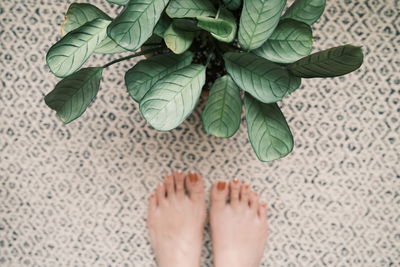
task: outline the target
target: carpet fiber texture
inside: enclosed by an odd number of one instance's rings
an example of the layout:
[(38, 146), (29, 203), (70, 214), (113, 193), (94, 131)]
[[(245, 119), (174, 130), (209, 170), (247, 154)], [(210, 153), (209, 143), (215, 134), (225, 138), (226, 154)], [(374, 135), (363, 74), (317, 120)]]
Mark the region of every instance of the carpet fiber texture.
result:
[[(60, 38), (60, 25), (71, 1), (56, 0), (0, 0), (0, 266), (155, 266), (145, 226), (147, 198), (166, 173), (176, 169), (199, 171), (207, 180), (207, 191), (213, 181), (236, 177), (252, 184), (269, 206), (270, 236), (262, 266), (284, 267), (351, 266), (363, 267), (400, 266), (400, 34), (400, 5), (398, 0), (329, 0), (324, 16), (314, 25), (314, 51), (348, 43), (362, 46), (365, 53), (365, 64), (356, 72), (341, 78), (304, 80), (303, 86), (280, 103), (294, 135), (295, 149), (289, 157), (270, 163), (262, 163), (257, 160), (248, 141), (244, 120), (239, 131), (232, 139), (223, 140), (208, 136), (201, 126), (200, 115), (204, 105), (200, 105), (194, 114), (177, 129), (166, 133), (157, 132), (147, 125), (140, 115), (136, 104), (129, 97), (123, 81), (124, 72), (135, 64), (133, 60), (114, 65), (105, 71), (98, 97), (81, 118), (65, 127), (43, 101), (44, 95), (53, 89), (58, 80), (49, 71), (44, 60), (48, 48)], [(211, 242), (206, 231), (202, 266), (212, 266)], [(105, 1), (89, 1), (115, 16), (119, 8)], [(95, 55), (86, 65), (96, 66), (117, 57)]]

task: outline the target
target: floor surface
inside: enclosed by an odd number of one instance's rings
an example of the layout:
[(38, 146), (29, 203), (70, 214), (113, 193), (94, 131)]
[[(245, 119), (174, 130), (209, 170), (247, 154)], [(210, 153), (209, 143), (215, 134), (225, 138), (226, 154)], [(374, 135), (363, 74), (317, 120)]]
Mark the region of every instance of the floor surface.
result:
[[(160, 133), (150, 128), (139, 115), (138, 106), (128, 96), (123, 81), (123, 73), (133, 65), (134, 61), (125, 62), (106, 70), (98, 97), (82, 118), (64, 127), (43, 101), (44, 95), (52, 90), (58, 80), (49, 71), (44, 60), (47, 50), (60, 36), (60, 26), (70, 1), (58, 0), (0, 0), (0, 266), (155, 266), (149, 244), (144, 220), (148, 195), (171, 169), (200, 171), (206, 178), (208, 188), (213, 181), (235, 177), (252, 184), (270, 206), (269, 216), (271, 233), (262, 266), (355, 266), (359, 267), (400, 266), (400, 33), (400, 4), (398, 0), (329, 0), (325, 15), (314, 27), (315, 51), (347, 43), (361, 45), (365, 53), (365, 63), (359, 71), (341, 78), (305, 80), (301, 89), (284, 99), (282, 106), (294, 135), (296, 145), (293, 153), (284, 159), (270, 163), (262, 163), (257, 160), (247, 139), (245, 121), (238, 133), (231, 139), (223, 140), (208, 136), (202, 129), (199, 116), (202, 106), (175, 131)], [(212, 266), (211, 246), (206, 233), (203, 266)], [(117, 9), (105, 1), (91, 1), (114, 15)], [(94, 56), (88, 65), (99, 65), (113, 57)]]

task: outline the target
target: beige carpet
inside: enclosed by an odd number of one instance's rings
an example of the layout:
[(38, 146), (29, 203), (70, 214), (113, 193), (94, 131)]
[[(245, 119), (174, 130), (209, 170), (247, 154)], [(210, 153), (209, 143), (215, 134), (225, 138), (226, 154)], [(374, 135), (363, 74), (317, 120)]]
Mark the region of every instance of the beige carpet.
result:
[[(283, 110), (294, 133), (296, 145), (293, 154), (281, 160), (264, 164), (257, 160), (247, 139), (245, 121), (238, 133), (227, 141), (205, 135), (199, 117), (202, 107), (179, 128), (169, 133), (159, 133), (150, 128), (139, 115), (138, 106), (129, 98), (123, 83), (123, 73), (135, 63), (125, 62), (107, 69), (98, 97), (82, 118), (65, 127), (43, 101), (43, 96), (53, 88), (57, 80), (49, 71), (44, 62), (46, 51), (60, 36), (60, 25), (70, 1), (55, 0), (0, 0), (0, 266), (155, 266), (149, 245), (144, 220), (147, 196), (171, 169), (196, 170), (207, 178), (207, 187), (215, 180), (237, 177), (252, 184), (270, 206), (270, 222), (271, 234), (262, 266), (306, 266), (355, 266), (359, 267), (400, 266), (400, 122), (400, 5), (398, 0), (329, 0), (325, 15), (315, 26), (315, 50), (348, 43), (362, 45), (366, 55), (364, 66), (358, 71), (343, 78), (306, 80), (301, 88), (283, 101)], [(203, 266), (212, 266), (210, 244), (207, 234)], [(115, 15), (115, 10), (106, 1), (91, 1)], [(88, 65), (99, 65), (111, 57), (95, 56)]]

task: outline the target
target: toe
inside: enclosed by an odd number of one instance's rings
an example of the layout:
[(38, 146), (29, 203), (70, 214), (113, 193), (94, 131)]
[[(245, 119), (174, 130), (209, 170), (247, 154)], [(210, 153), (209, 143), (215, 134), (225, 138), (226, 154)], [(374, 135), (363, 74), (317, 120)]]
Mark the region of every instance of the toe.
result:
[(212, 205), (215, 207), (220, 207), (225, 205), (227, 201), (229, 191), (228, 188), (227, 183), (224, 181), (219, 181), (213, 185), (212, 192)]
[(165, 202), (166, 196), (165, 186), (162, 184), (158, 186), (156, 190), (157, 205), (161, 205)]
[(157, 206), (157, 201), (156, 196), (155, 194), (151, 194), (149, 198), (149, 211), (152, 212), (156, 210)]
[(260, 203), (258, 210), (258, 214), (260, 218), (260, 219), (265, 220), (266, 220), (267, 206), (265, 203)]
[(153, 214), (155, 213), (157, 206), (157, 202), (155, 194), (151, 194), (153, 195), (150, 195), (149, 200), (148, 214), (147, 219), (147, 223), (149, 227), (152, 225), (153, 217), (154, 217)]
[(250, 209), (256, 213), (257, 213), (259, 206), (259, 197), (257, 193), (255, 192), (251, 192), (250, 195), (249, 203), (250, 207)]
[(240, 191), (240, 202), (243, 204), (248, 206), (249, 204), (249, 198), (250, 190), (250, 186), (246, 184), (242, 184)]
[(168, 197), (172, 197), (175, 194), (174, 181), (173, 175), (167, 175), (164, 179), (164, 185), (166, 189), (167, 195)]
[(186, 185), (188, 190), (189, 196), (192, 200), (203, 200), (204, 198), (204, 186), (202, 177), (199, 174), (190, 172), (189, 173), (186, 177)]
[(173, 175), (175, 184), (176, 192), (177, 196), (183, 196), (185, 192), (184, 183), (185, 178), (182, 172), (180, 171), (176, 172), (174, 172)]
[(230, 182), (230, 202), (233, 207), (237, 206), (239, 202), (240, 187), (241, 187), (240, 181), (237, 179), (232, 179), (234, 180)]

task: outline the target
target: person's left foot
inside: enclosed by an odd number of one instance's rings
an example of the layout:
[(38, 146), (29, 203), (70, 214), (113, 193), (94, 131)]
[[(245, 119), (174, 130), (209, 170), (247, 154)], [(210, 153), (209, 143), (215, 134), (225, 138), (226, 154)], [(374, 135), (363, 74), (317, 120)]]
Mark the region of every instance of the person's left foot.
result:
[(186, 177), (180, 172), (177, 172), (165, 177), (163, 184), (159, 185), (155, 193), (150, 198), (148, 217), (148, 226), (151, 243), (155, 253), (159, 267), (196, 267), (200, 266), (200, 261), (203, 231), (206, 218), (206, 211), (204, 187), (202, 178), (198, 174), (190, 173)]

